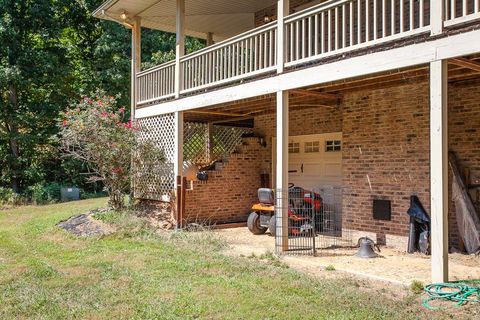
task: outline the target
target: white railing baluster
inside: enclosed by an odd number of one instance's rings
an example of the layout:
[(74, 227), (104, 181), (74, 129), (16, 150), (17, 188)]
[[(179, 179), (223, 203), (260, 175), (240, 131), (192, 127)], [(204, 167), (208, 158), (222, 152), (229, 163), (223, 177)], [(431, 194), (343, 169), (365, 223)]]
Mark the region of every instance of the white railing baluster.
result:
[(362, 0), (358, 0), (357, 7), (357, 44), (360, 44), (362, 39), (361, 40), (362, 29), (362, 25), (361, 21), (362, 21), (361, 17), (362, 9), (361, 11), (362, 4)]
[(316, 14), (314, 20), (314, 55), (318, 55), (319, 53), (319, 43), (320, 39), (319, 34), (319, 16), (320, 15)]
[(328, 52), (332, 51), (332, 30), (331, 26), (332, 22), (332, 11), (330, 10), (328, 10), (328, 32), (327, 36), (328, 46)]
[(404, 31), (404, 1), (406, 0), (400, 0), (400, 33), (403, 33)]
[(462, 5), (462, 16), (464, 16), (464, 18), (467, 14), (467, 8), (468, 10), (467, 4), (467, 0), (463, 0)]
[(386, 36), (386, 27), (387, 15), (386, 4), (386, 0), (382, 0), (382, 38), (385, 38)]
[(376, 40), (378, 36), (378, 27), (377, 14), (378, 16), (377, 0), (373, 0), (373, 5), (374, 5), (373, 9), (374, 13), (373, 11), (374, 18), (373, 20), (374, 36), (374, 40)]
[(420, 28), (424, 27), (424, 0), (419, 0), (419, 26)]
[(346, 9), (346, 4), (342, 5), (342, 43), (342, 48), (345, 48), (346, 46), (347, 32), (346, 34), (347, 26)]

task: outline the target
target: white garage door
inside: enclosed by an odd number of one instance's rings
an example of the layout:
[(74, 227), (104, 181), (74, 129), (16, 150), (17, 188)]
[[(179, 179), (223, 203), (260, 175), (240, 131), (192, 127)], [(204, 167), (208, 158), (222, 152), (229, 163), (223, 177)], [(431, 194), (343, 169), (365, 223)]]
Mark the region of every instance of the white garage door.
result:
[[(295, 136), (289, 137), (289, 182), (307, 189), (319, 190), (327, 186), (340, 186), (342, 183), (342, 133), (330, 133), (326, 134)], [(276, 151), (274, 140), (273, 157), (275, 167)]]

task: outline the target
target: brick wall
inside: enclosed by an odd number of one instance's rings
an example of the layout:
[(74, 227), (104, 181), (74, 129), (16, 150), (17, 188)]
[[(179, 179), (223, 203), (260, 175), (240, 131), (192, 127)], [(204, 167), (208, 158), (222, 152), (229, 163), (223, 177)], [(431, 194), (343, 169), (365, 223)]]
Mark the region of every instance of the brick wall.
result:
[[(413, 84), (390, 88), (357, 92), (347, 94), (343, 101), (343, 183), (349, 190), (344, 198), (344, 211), (352, 229), (375, 233), (378, 240), (385, 241), (387, 236), (396, 235), (407, 236), (409, 218), (406, 212), (409, 207), (409, 196), (416, 193), (429, 212), (429, 87), (425, 84)], [(391, 221), (382, 221), (374, 220), (372, 214), (373, 199), (384, 199), (391, 200), (392, 216)]]
[[(480, 183), (480, 80), (452, 84), (449, 88), (449, 149), (456, 153), (459, 163), (462, 168), (469, 168), (471, 178), (470, 183), (476, 184)], [(458, 231), (455, 219), (455, 205), (451, 202), (449, 219), (452, 244), (458, 246)], [(480, 194), (477, 194), (477, 190), (480, 193), (480, 189), (471, 190), (471, 194), (474, 201), (480, 200)], [(449, 187), (451, 190), (451, 183)]]
[(246, 221), (252, 205), (257, 200), (257, 190), (261, 183), (262, 164), (264, 151), (264, 147), (262, 147), (258, 138), (245, 138), (243, 144), (236, 153), (231, 154), (225, 162), (220, 170), (209, 172), (208, 181), (203, 182), (199, 181), (194, 182), (192, 190), (187, 191), (186, 198), (185, 218), (190, 222), (207, 223), (205, 224), (218, 223), (230, 223)]

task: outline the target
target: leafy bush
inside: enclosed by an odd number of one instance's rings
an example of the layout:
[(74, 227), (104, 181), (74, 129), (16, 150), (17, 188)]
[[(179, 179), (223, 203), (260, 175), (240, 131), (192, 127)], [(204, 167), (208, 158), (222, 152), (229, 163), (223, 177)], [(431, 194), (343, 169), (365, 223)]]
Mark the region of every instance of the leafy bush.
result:
[(12, 189), (8, 188), (4, 188), (0, 187), (0, 204), (1, 206), (6, 205), (12, 205), (14, 206), (27, 203), (28, 202), (25, 197), (19, 194), (15, 193)]
[(61, 197), (60, 191), (61, 187), (59, 183), (54, 182), (46, 184), (39, 183), (32, 186), (28, 188), (33, 204), (43, 204), (55, 202), (60, 200), (60, 195)]
[(12, 201), (14, 197), (14, 193), (12, 189), (8, 188), (4, 188), (0, 187), (0, 205), (8, 204), (12, 203)]
[(100, 92), (93, 98), (85, 97), (74, 107), (62, 114), (63, 118), (60, 123), (60, 140), (61, 148), (65, 154), (88, 165), (91, 173), (89, 180), (93, 182), (102, 181), (110, 198), (109, 205), (115, 209), (124, 209), (124, 196), (130, 186), (130, 179), (133, 174), (133, 168), (144, 168), (146, 163), (158, 163), (164, 160), (163, 152), (150, 142), (140, 142), (137, 138), (138, 127), (128, 120), (125, 114), (125, 108), (118, 108), (115, 97), (107, 96)]

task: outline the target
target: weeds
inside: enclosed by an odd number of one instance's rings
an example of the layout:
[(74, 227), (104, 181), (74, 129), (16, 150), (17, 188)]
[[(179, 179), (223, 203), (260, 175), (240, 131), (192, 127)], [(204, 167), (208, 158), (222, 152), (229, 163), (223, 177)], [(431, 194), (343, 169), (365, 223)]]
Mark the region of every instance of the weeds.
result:
[(335, 271), (336, 269), (333, 265), (329, 265), (325, 267), (325, 270), (328, 271)]
[(416, 280), (413, 280), (410, 285), (410, 289), (412, 293), (417, 294), (417, 295), (423, 293), (424, 291), (424, 283), (420, 281)]

